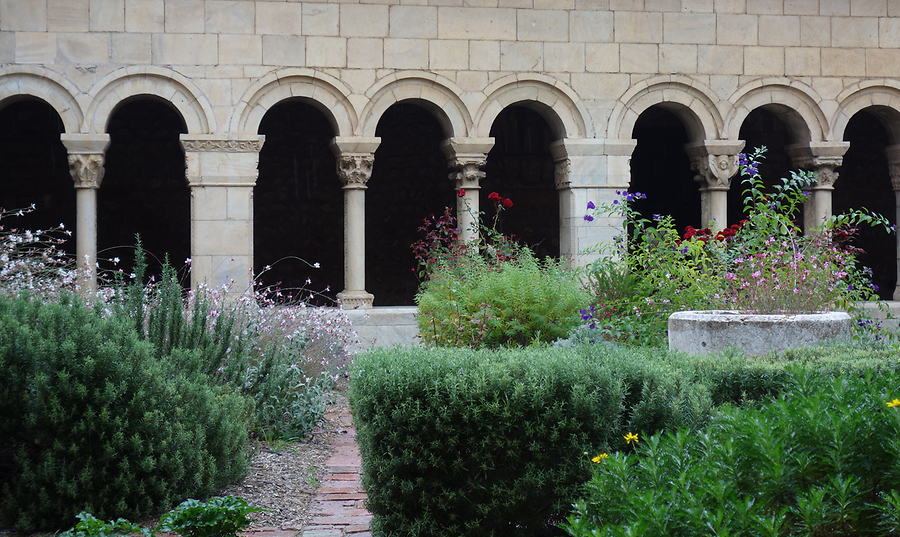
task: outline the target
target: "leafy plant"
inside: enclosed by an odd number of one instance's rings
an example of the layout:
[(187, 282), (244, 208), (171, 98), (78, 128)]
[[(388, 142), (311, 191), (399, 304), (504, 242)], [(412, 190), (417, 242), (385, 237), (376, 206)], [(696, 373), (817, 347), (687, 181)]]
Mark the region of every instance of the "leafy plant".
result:
[(74, 527), (60, 534), (60, 537), (117, 537), (136, 533), (146, 537), (150, 537), (155, 533), (148, 529), (132, 523), (123, 518), (107, 522), (96, 518), (88, 512), (84, 511), (75, 516), (80, 520)]
[(587, 303), (587, 297), (575, 273), (569, 270), (561, 260), (545, 259), (539, 262), (528, 247), (519, 245), (495, 230), (500, 213), (512, 207), (512, 201), (492, 192), (489, 198), (496, 206), (493, 226), (488, 228), (479, 222), (480, 238), (466, 242), (460, 241), (454, 218), (448, 210), (435, 223), (435, 228), (413, 247), (425, 276), (416, 299), (419, 308), (417, 320), (421, 337), (426, 343), (451, 346), (490, 347), (550, 342), (565, 336), (578, 324), (577, 309)]
[[(652, 219), (644, 218), (631, 204), (645, 196), (640, 193), (616, 192), (620, 197), (610, 204), (588, 205), (590, 211), (621, 216), (624, 224), (623, 235), (601, 249), (607, 256), (588, 267), (589, 280), (593, 286), (594, 304), (581, 312), (586, 324), (600, 330), (606, 339), (629, 343), (662, 345), (665, 341), (667, 316), (674, 311), (694, 309), (720, 309), (744, 311), (750, 313), (804, 313), (843, 308), (859, 317), (865, 313), (856, 304), (877, 298), (867, 270), (855, 264), (857, 249), (849, 244), (857, 225), (866, 224), (894, 229), (886, 218), (863, 209), (832, 217), (817, 230), (808, 230), (805, 236), (793, 221), (808, 194), (805, 189), (815, 184), (815, 175), (808, 172), (793, 172), (770, 190), (766, 189), (758, 172), (758, 159), (762, 158), (765, 147), (750, 155), (740, 155), (740, 167), (745, 187), (744, 207), (748, 214), (747, 219), (716, 232), (706, 229), (698, 230), (688, 226), (683, 235), (678, 233), (670, 216), (654, 215)], [(875, 323), (857, 323), (858, 328), (873, 328)], [(585, 220), (594, 220), (589, 213)]]
[(183, 502), (175, 509), (163, 515), (160, 520), (159, 531), (170, 532), (175, 532), (185, 537), (236, 537), (238, 532), (242, 531), (252, 520), (247, 515), (253, 512), (266, 511), (263, 509), (251, 506), (241, 498), (233, 496), (213, 498), (204, 503), (194, 499), (189, 499)]

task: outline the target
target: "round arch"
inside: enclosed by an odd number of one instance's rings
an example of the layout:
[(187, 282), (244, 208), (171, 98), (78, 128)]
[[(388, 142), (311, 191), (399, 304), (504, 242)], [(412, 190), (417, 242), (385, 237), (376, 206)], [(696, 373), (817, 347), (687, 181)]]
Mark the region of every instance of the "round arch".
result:
[(92, 89), (93, 100), (87, 112), (86, 127), (88, 132), (105, 132), (112, 113), (118, 104), (131, 97), (142, 95), (150, 95), (161, 98), (171, 104), (181, 115), (186, 125), (189, 134), (208, 134), (216, 131), (215, 118), (211, 106), (208, 101), (189, 79), (173, 71), (156, 67), (143, 67), (139, 69), (129, 68), (117, 70), (99, 81)]
[(822, 99), (812, 88), (794, 81), (789, 82), (781, 79), (762, 79), (740, 89), (728, 99), (734, 104), (725, 121), (725, 133), (729, 139), (738, 139), (740, 130), (744, 121), (753, 110), (764, 107), (777, 116), (788, 126), (794, 138), (793, 143), (815, 142), (824, 141), (827, 130), (827, 119), (818, 104)]
[(882, 82), (855, 88), (852, 92), (846, 92), (839, 95), (839, 106), (833, 117), (831, 124), (831, 139), (839, 141), (844, 139), (845, 132), (850, 121), (858, 112), (865, 110), (877, 118), (887, 132), (892, 144), (900, 144), (900, 88), (893, 84), (889, 85), (882, 81)]
[(79, 132), (84, 121), (84, 113), (75, 96), (80, 93), (76, 87), (66, 80), (55, 73), (45, 69), (35, 68), (0, 74), (0, 107), (5, 106), (21, 96), (32, 96), (47, 102), (59, 115), (64, 126), (66, 133), (75, 133)]
[(514, 104), (531, 108), (540, 114), (548, 122), (556, 139), (573, 138), (592, 138), (594, 134), (589, 114), (574, 91), (563, 83), (545, 75), (512, 75), (502, 78), (489, 85), (484, 91), (486, 98), (477, 111), (474, 123), (475, 137), (488, 137), (495, 119), (507, 107)]
[(712, 91), (699, 85), (695, 81), (675, 76), (645, 80), (635, 85), (622, 95), (615, 107), (610, 120), (608, 134), (609, 138), (631, 138), (636, 124), (642, 113), (654, 106), (659, 106), (676, 115), (684, 125), (690, 140), (695, 141), (720, 138), (724, 123), (716, 105), (716, 97)]
[(268, 110), (284, 100), (298, 98), (307, 102), (323, 113), (331, 124), (336, 136), (350, 136), (355, 132), (357, 125), (357, 114), (348, 97), (351, 93), (347, 87), (336, 78), (310, 69), (292, 69), (270, 73), (248, 88), (234, 112), (229, 125), (229, 131), (241, 134), (257, 134), (260, 124)]
[(472, 122), (471, 115), (460, 97), (462, 90), (449, 80), (432, 73), (420, 72), (401, 72), (389, 75), (376, 82), (365, 94), (369, 99), (360, 116), (359, 134), (366, 137), (374, 137), (378, 122), (389, 107), (398, 102), (409, 101), (424, 108), (434, 115), (447, 138), (468, 136)]

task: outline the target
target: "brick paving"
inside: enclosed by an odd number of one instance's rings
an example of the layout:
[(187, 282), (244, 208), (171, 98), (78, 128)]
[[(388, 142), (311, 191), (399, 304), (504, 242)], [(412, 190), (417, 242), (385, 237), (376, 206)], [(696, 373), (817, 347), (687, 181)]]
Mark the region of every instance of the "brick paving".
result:
[(338, 415), (326, 416), (332, 419), (336, 417), (340, 424), (339, 432), (333, 443), (334, 451), (325, 463), (325, 474), (313, 500), (311, 511), (312, 519), (302, 530), (288, 528), (284, 529), (265, 528), (244, 532), (243, 537), (371, 537), (370, 524), (372, 516), (364, 507), (365, 493), (360, 484), (361, 458), (349, 409), (345, 407)]

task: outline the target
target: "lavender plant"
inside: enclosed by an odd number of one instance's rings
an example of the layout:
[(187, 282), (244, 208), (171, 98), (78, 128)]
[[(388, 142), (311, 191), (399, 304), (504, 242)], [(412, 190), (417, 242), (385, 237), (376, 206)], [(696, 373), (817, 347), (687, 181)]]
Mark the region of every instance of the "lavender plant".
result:
[[(624, 225), (623, 234), (602, 251), (606, 256), (589, 267), (588, 274), (596, 300), (591, 309), (582, 310), (582, 319), (602, 333), (604, 338), (632, 343), (664, 344), (667, 316), (674, 311), (693, 309), (723, 309), (765, 314), (787, 314), (846, 309), (858, 317), (866, 314), (856, 305), (877, 298), (868, 271), (856, 263), (858, 250), (849, 243), (857, 227), (864, 224), (896, 230), (885, 217), (863, 209), (831, 217), (818, 229), (803, 233), (794, 221), (816, 178), (811, 172), (794, 172), (771, 189), (766, 189), (757, 169), (766, 149), (761, 148), (739, 160), (744, 187), (746, 219), (717, 232), (689, 227), (680, 235), (671, 216), (653, 215), (652, 219), (643, 218), (631, 204), (645, 195), (623, 192), (611, 204), (589, 205), (588, 222), (597, 214), (621, 216)], [(876, 325), (863, 319), (856, 327), (871, 327)], [(619, 281), (634, 287), (625, 294)]]

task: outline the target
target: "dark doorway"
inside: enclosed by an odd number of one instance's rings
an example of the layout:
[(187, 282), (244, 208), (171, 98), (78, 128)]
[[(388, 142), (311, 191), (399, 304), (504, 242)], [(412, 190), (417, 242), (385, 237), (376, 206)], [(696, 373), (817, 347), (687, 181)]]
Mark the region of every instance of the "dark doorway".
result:
[[(838, 179), (834, 186), (832, 207), (835, 214), (864, 207), (889, 218), (892, 224), (896, 224), (895, 196), (891, 185), (888, 165), (884, 150), (889, 138), (878, 117), (864, 110), (854, 115), (845, 129), (844, 141), (850, 141), (850, 147), (844, 156)], [(873, 281), (879, 288), (879, 297), (891, 301), (896, 282), (896, 236), (887, 233), (884, 229), (861, 225), (854, 244), (866, 251), (858, 257), (860, 264), (873, 269)]]
[[(27, 208), (34, 204), (35, 210), (22, 216), (5, 218), (0, 223), (5, 229), (44, 230), (63, 224), (66, 229), (75, 232), (76, 210), (74, 182), (69, 172), (67, 152), (60, 139), (64, 127), (58, 113), (48, 103), (35, 98), (27, 97), (4, 102), (0, 111), (0, 140), (4, 153), (0, 163), (0, 208), (12, 211)], [(70, 237), (61, 247), (65, 253), (75, 256), (75, 237)]]
[(628, 191), (645, 193), (648, 198), (635, 201), (634, 207), (644, 217), (649, 219), (656, 215), (672, 215), (677, 231), (682, 234), (686, 226), (701, 227), (701, 200), (699, 190), (700, 185), (694, 180), (696, 173), (691, 168), (691, 162), (683, 146), (690, 141), (682, 121), (672, 112), (660, 106), (654, 106), (642, 112), (635, 125), (632, 136), (638, 141), (631, 160), (631, 183)]
[(455, 185), (448, 177), (450, 172), (446, 158), (440, 149), (440, 143), (447, 137), (436, 118), (425, 108), (409, 102), (401, 102), (391, 106), (379, 121), (376, 132), (382, 141), (376, 152), (373, 171), (366, 192), (366, 290), (375, 296), (375, 305), (413, 305), (418, 284), (411, 244), (423, 236), (417, 230), (427, 216), (442, 214), (445, 207), (456, 208)]
[[(781, 178), (790, 177), (790, 172), (795, 169), (789, 156), (785, 150), (786, 145), (797, 142), (785, 122), (775, 112), (762, 108), (758, 108), (750, 113), (742, 124), (739, 135), (740, 139), (745, 140), (744, 152), (749, 155), (759, 148), (765, 146), (766, 150), (758, 169), (767, 191), (771, 191), (772, 186), (780, 183)], [(728, 196), (728, 204), (729, 224), (736, 223), (747, 216), (744, 206), (744, 191), (747, 187), (742, 183), (746, 177), (738, 173), (732, 180)], [(798, 226), (803, 226), (802, 210), (795, 217), (795, 221)]]
[[(190, 255), (190, 191), (185, 174), (185, 159), (178, 135), (187, 131), (183, 118), (168, 102), (149, 96), (129, 99), (118, 105), (112, 114), (108, 126), (111, 142), (106, 154), (105, 175), (98, 193), (98, 255), (102, 269), (132, 270), (135, 234), (139, 234), (147, 256), (148, 276), (159, 274), (167, 254), (173, 267), (181, 271), (183, 285), (190, 285), (184, 262)], [(119, 264), (112, 264), (112, 258), (120, 258)]]
[(337, 176), (335, 159), (329, 144), (335, 135), (331, 124), (323, 113), (311, 104), (300, 100), (280, 102), (268, 111), (260, 124), (259, 133), (266, 136), (259, 160), (259, 175), (254, 192), (254, 271), (258, 282), (268, 287), (278, 287), (284, 292), (316, 304), (333, 305), (337, 293), (343, 289), (343, 200), (342, 185)]
[(559, 199), (555, 184), (555, 166), (548, 146), (557, 139), (547, 122), (538, 112), (528, 107), (514, 105), (506, 108), (494, 120), (490, 133), (495, 139), (495, 144), (490, 152), (485, 169), (486, 177), (481, 183), (479, 202), (486, 225), (490, 226), (496, 213), (496, 206), (488, 198), (491, 192), (496, 192), (502, 197), (511, 199), (514, 207), (502, 211), (497, 227), (498, 231), (511, 235), (520, 243), (530, 246), (538, 257), (559, 257)]

